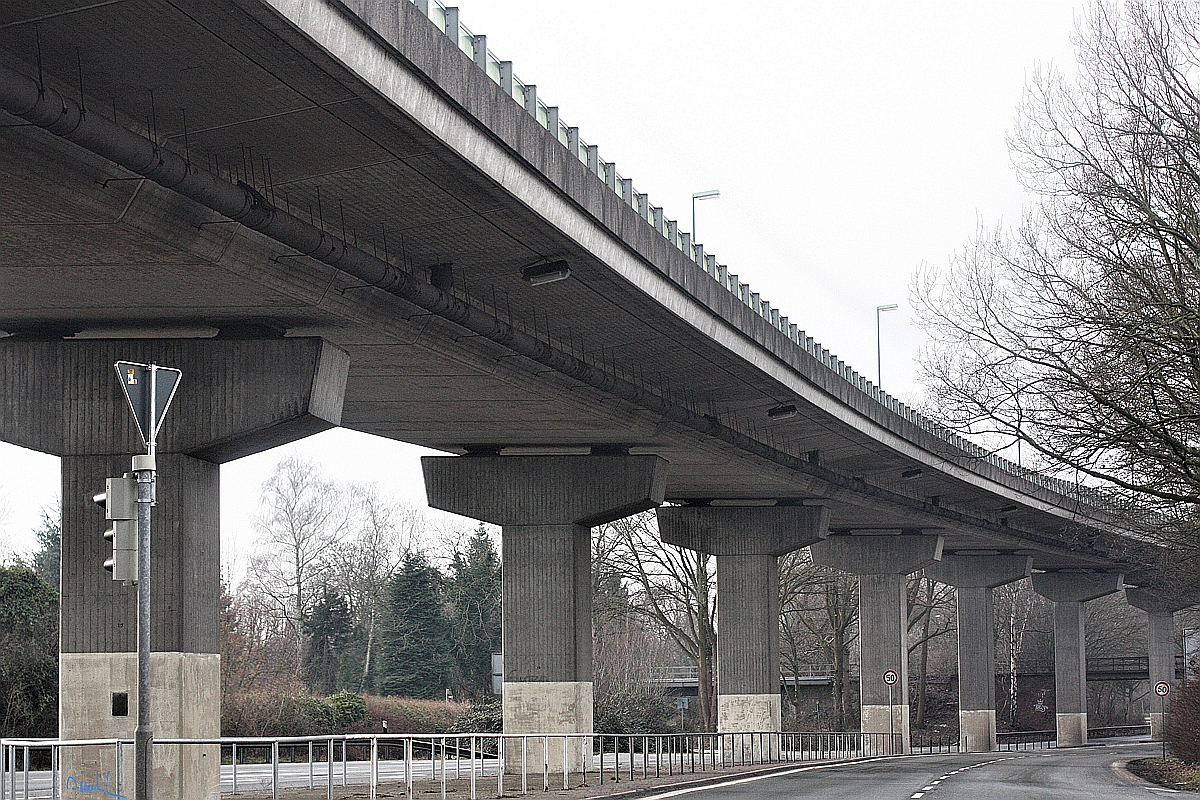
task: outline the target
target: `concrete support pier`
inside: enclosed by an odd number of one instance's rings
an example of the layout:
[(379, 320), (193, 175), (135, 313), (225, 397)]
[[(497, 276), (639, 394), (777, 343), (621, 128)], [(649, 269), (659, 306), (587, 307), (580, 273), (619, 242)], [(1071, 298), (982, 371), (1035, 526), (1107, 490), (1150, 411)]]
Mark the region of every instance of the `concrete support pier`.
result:
[(1057, 747), (1081, 746), (1087, 743), (1086, 647), (1084, 612), (1084, 603), (1121, 590), (1123, 576), (1115, 573), (1045, 572), (1032, 574), (1031, 580), (1034, 591), (1053, 602)]
[[(782, 726), (779, 639), (779, 556), (821, 540), (827, 537), (829, 512), (824, 506), (700, 506), (662, 507), (657, 510), (660, 537), (664, 542), (717, 556), (717, 609), (719, 625), (717, 660), (720, 683), (718, 698), (718, 732), (733, 734), (779, 732)], [(764, 753), (764, 738), (731, 736), (726, 744), (727, 755), (737, 762), (762, 759), (778, 753)]]
[[(907, 617), (906, 576), (941, 559), (943, 537), (935, 535), (868, 532), (862, 535), (854, 534), (832, 536), (811, 546), (813, 562), (857, 575), (859, 580), (861, 731), (875, 734), (900, 734), (902, 738), (897, 752), (911, 753), (908, 682)], [(891, 669), (899, 679), (890, 691), (883, 677)]]
[(1030, 576), (1032, 557), (1013, 555), (956, 555), (943, 556), (942, 561), (925, 567), (926, 576), (956, 588), (957, 602), (960, 752), (989, 752), (997, 750), (995, 674), (995, 646), (993, 588)]
[[(90, 498), (104, 489), (104, 478), (128, 473), (133, 455), (144, 451), (113, 367), (115, 360), (152, 361), (183, 370), (183, 379), (158, 441), (158, 498), (152, 525), (151, 717), (155, 738), (215, 737), (220, 735), (220, 674), (218, 624), (220, 604), (219, 463), (337, 425), (349, 363), (345, 353), (318, 339), (270, 340), (116, 340), (0, 341), (0, 439), (62, 457), (62, 533), (59, 736), (64, 739), (133, 738), (137, 709), (136, 587), (116, 583), (102, 566), (112, 549), (103, 538), (104, 513)], [(156, 747), (154, 753), (155, 800), (216, 800), (219, 796), (219, 754), (215, 746)], [(61, 779), (107, 780), (114, 793), (117, 781), (112, 748), (67, 748), (62, 753)], [(133, 790), (134, 760), (131, 747), (126, 751), (122, 778), (127, 796)]]
[(1167, 682), (1171, 687), (1171, 693), (1164, 702), (1152, 693), (1150, 699), (1150, 724), (1152, 740), (1161, 741), (1163, 737), (1164, 709), (1168, 707), (1181, 688), (1176, 672), (1175, 661), (1177, 649), (1176, 633), (1174, 617), (1175, 613), (1191, 606), (1191, 602), (1170, 601), (1148, 590), (1137, 588), (1127, 588), (1125, 594), (1129, 604), (1147, 613), (1147, 643), (1149, 674), (1149, 684), (1152, 689), (1159, 682)]
[[(502, 527), (503, 697), (504, 732), (510, 734), (591, 733), (593, 725), (590, 528), (651, 508), (663, 501), (667, 463), (655, 455), (507, 456), (486, 454), (454, 457), (424, 457), (421, 462), (430, 506), (494, 524)], [(555, 771), (563, 769), (561, 741), (550, 743), (548, 769)], [(539, 772), (543, 765), (542, 743), (537, 740), (528, 753), (529, 768)], [(576, 769), (582, 753), (578, 742), (568, 750), (568, 767)]]

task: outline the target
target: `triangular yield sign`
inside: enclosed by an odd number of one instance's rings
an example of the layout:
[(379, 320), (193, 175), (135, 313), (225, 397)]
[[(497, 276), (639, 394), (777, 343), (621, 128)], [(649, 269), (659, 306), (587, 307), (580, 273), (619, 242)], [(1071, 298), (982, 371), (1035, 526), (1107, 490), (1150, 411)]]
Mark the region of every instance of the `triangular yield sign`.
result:
[(132, 410), (139, 433), (148, 448), (155, 441), (164, 417), (177, 389), (182, 373), (178, 369), (118, 360), (115, 365), (121, 386)]

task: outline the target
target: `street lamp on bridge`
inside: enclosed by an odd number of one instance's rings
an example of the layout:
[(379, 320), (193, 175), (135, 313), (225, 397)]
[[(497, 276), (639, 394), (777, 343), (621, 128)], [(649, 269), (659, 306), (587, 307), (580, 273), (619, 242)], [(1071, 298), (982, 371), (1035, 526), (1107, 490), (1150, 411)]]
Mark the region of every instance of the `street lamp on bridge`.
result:
[(898, 304), (893, 303), (879, 306), (876, 308), (877, 318), (877, 379), (876, 383), (877, 387), (882, 388), (881, 381), (881, 326), (880, 321), (882, 312), (898, 310)]
[(696, 234), (696, 200), (714, 199), (720, 197), (720, 191), (716, 189), (712, 190), (706, 190), (693, 193), (692, 198), (692, 238), (694, 243), (698, 241)]

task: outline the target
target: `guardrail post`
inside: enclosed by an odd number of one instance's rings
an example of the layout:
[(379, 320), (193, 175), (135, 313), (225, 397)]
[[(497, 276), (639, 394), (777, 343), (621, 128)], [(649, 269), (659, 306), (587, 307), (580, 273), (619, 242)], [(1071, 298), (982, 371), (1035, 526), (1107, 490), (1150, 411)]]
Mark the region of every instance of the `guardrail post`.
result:
[(372, 736), (370, 740), (370, 781), (369, 794), (370, 800), (376, 800), (377, 795), (378, 773), (378, 737)]
[(313, 747), (313, 742), (310, 738), (308, 742), (308, 755), (309, 777), (309, 785), (308, 787), (311, 791), (314, 787), (314, 770)]
[(505, 738), (502, 734), (497, 737), (497, 797), (505, 797), (504, 782), (505, 760)]
[(271, 780), (272, 800), (278, 800), (279, 751), (279, 742), (276, 740), (271, 743), (272, 776)]
[(413, 745), (414, 741), (412, 737), (408, 737), (405, 741), (404, 747), (405, 759), (404, 772), (406, 784), (406, 791), (407, 797), (411, 800), (414, 794), (413, 757)]
[(470, 786), (470, 800), (476, 800), (477, 796), (476, 785), (476, 774), (477, 752), (476, 748), (477, 740), (476, 736), (472, 735), (471, 740), (471, 763)]
[(333, 800), (334, 788), (334, 739), (330, 737), (327, 741), (327, 751), (326, 755), (327, 769), (327, 800)]

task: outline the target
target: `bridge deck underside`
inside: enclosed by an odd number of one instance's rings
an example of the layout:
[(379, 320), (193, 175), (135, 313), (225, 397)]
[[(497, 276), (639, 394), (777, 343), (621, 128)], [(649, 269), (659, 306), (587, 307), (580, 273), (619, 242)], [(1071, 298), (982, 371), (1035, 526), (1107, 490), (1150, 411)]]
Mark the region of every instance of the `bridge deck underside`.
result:
[[(347, 427), (451, 452), (479, 444), (556, 450), (614, 444), (663, 455), (671, 464), (668, 498), (802, 498), (831, 504), (833, 528), (926, 528), (945, 532), (948, 548), (1037, 552), (1039, 568), (1103, 566), (1103, 554), (1087, 550), (1063, 518), (1027, 507), (1001, 512), (1012, 501), (934, 469), (903, 480), (919, 463), (803, 401), (795, 418), (771, 421), (765, 411), (795, 396), (774, 378), (683, 321), (537, 215), (257, 3), (134, 0), (105, 4), (45, 0), (0, 7), (0, 61), (35, 76), (38, 38), (46, 82), (75, 98), (81, 73), (88, 113), (114, 115), (127, 129), (156, 130), (158, 138), (199, 165), (253, 184), (283, 207), (425, 279), (430, 265), (453, 262), (455, 292), (491, 314), (663, 397), (723, 421), (786, 454), (820, 453), (820, 464), (843, 479), (825, 480), (756, 456), (575, 382), (420, 309), (234, 224), (222, 224), (212, 212), (32, 126), (0, 129), (0, 330), (57, 331), (89, 336), (155, 331), (206, 333), (250, 321), (327, 339), (350, 352), (352, 363), (343, 419)], [(520, 280), (520, 268), (542, 257), (567, 258), (572, 279), (536, 287)]]

